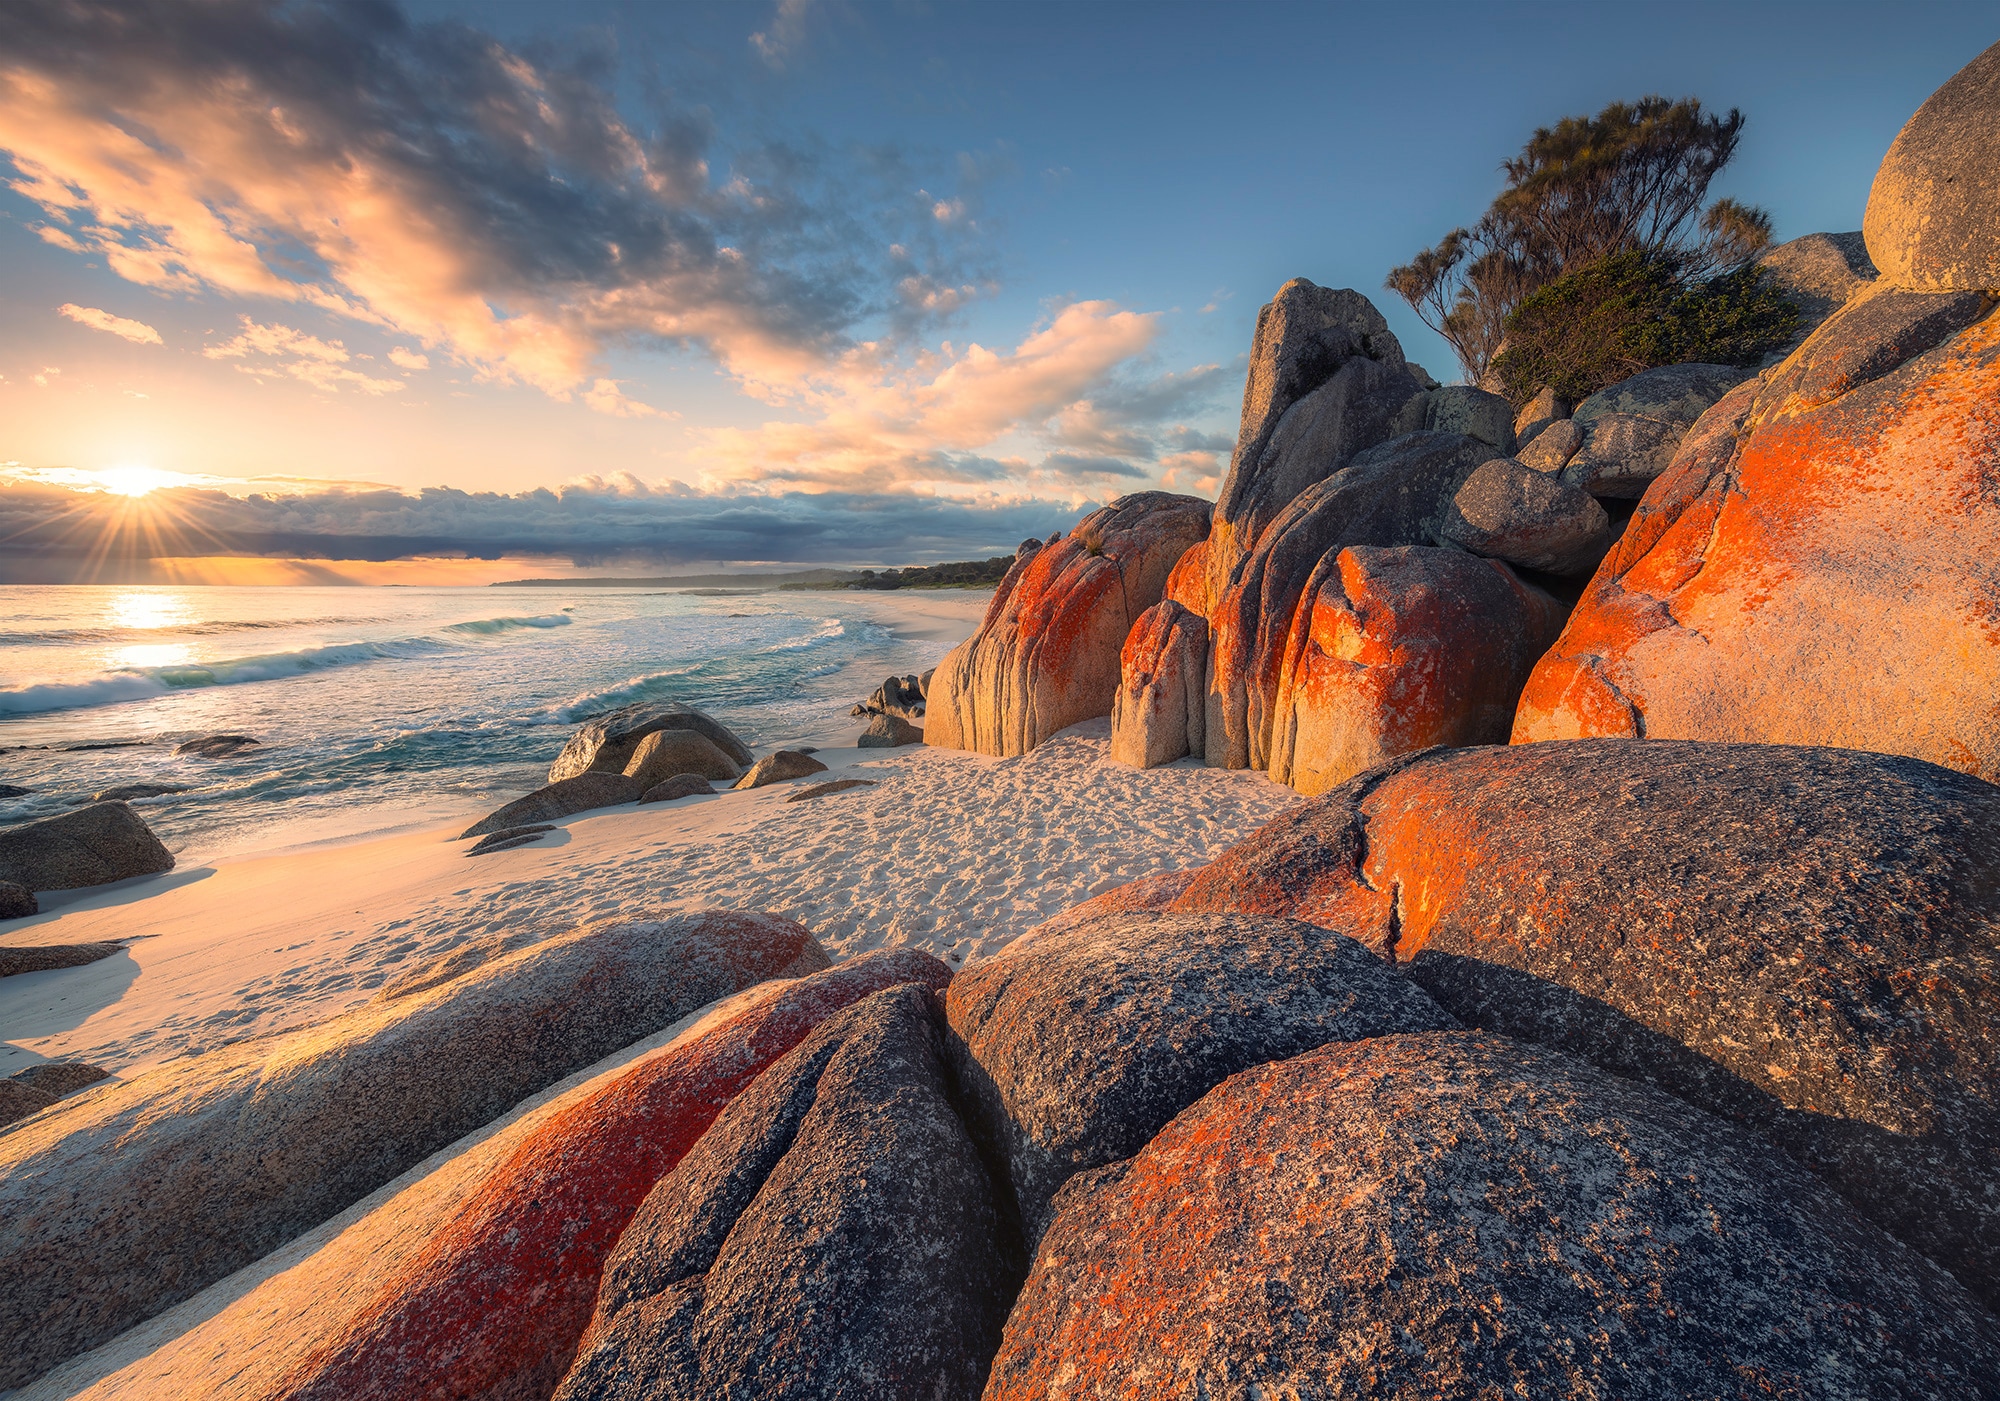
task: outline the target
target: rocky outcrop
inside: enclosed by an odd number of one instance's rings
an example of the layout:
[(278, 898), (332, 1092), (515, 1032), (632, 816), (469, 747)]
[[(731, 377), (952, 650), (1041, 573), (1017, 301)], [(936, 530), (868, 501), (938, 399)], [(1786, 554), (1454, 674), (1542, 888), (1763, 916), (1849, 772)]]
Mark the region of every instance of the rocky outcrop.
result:
[(740, 767), (752, 764), (753, 754), (729, 728), (699, 709), (680, 703), (640, 702), (613, 710), (586, 723), (570, 740), (550, 768), (548, 778), (550, 785), (589, 772), (623, 773), (642, 739), (655, 731), (673, 729), (693, 731), (705, 737)]
[(124, 952), (124, 945), (116, 942), (94, 942), (69, 945), (0, 946), (0, 977), (83, 965)]
[(1557, 1046), (1759, 1130), (1825, 1179), (1867, 1217), (1948, 1269), (1987, 1302), (2000, 1294), (2000, 1043), (1986, 1009), (2000, 1004), (2000, 788), (1917, 760), (1834, 749), (1599, 741), (1427, 753), (1372, 772), (1281, 817), (1198, 873), (1170, 908), (1189, 912), (1227, 910), (1297, 917), (1349, 933), (1395, 961), (1466, 1023)]
[(1441, 497), (1493, 453), (1491, 445), (1459, 434), (1414, 433), (1371, 447), (1296, 497), (1274, 519), (1236, 569), (1209, 618), (1211, 649), (1203, 751), (1209, 764), (1232, 768), (1267, 768), (1286, 642), (1304, 589), (1323, 559), (1349, 545), (1406, 545), (1424, 542)]
[(1668, 468), (1682, 439), (1701, 416), (1746, 376), (1746, 371), (1734, 366), (1688, 363), (1645, 370), (1589, 397), (1578, 405), (1571, 421), (1586, 434), (1582, 446), (1562, 468), (1562, 478), (1601, 498), (1636, 499)]
[(1206, 558), (1208, 599), (1221, 599), (1242, 562), (1272, 523), (1303, 492), (1344, 466), (1355, 454), (1393, 435), (1402, 405), (1422, 392), (1384, 318), (1366, 297), (1352, 290), (1322, 288), (1305, 279), (1292, 279), (1259, 312), (1246, 381), (1237, 442), (1215, 508)]
[(482, 835), (464, 854), (468, 857), (482, 855), (526, 845), (537, 841), (543, 835), (556, 829), (553, 824), (532, 824), (523, 826), (502, 828)]
[(132, 783), (115, 786), (97, 793), (91, 798), (92, 802), (124, 801), (183, 793), (191, 790), (185, 785), (154, 783)]
[(10, 1082), (44, 1092), (59, 1098), (110, 1078), (109, 1071), (80, 1061), (47, 1061), (20, 1070), (8, 1077)]
[(1459, 1025), (1429, 998), (1353, 940), (1298, 921), (1243, 916), (1118, 913), (1036, 936), (957, 976), (946, 998), (953, 1053), (982, 1139), (1006, 1169), (1030, 1247), (1048, 1222), (1051, 1199), (1072, 1176), (1123, 1159), (1140, 1150), (1177, 1114), (1236, 1071), (1328, 1043)]
[(0, 1126), (11, 1124), (28, 1117), (55, 1103), (59, 1097), (53, 1093), (9, 1078), (0, 1082)]
[(732, 783), (743, 775), (743, 768), (708, 737), (696, 731), (681, 729), (660, 729), (647, 734), (637, 744), (623, 771), (624, 776), (640, 782), (643, 792), (679, 774), (696, 774), (707, 779)]
[(1935, 1266), (1858, 1220), (1835, 1196), (1751, 1137), (1658, 1093), (1547, 1051), (1486, 1034), (1445, 1032), (1337, 1044), (1230, 1078), (1128, 1161), (1075, 1180), (1061, 1195), (994, 1364), (987, 1401), (1106, 1396), (1633, 1398), (1792, 1396), (1894, 1398), (1981, 1392), (2000, 1365), (2000, 1326)]
[(557, 1401), (736, 1396), (765, 1398), (872, 1397), (977, 1398), (1018, 1276), (989, 1179), (956, 1111), (935, 995), (921, 987), (883, 990), (831, 1018), (738, 1097), (648, 1197), (607, 1263), (592, 1326)]
[(1318, 793), (1392, 757), (1437, 745), (1504, 744), (1520, 692), (1537, 660), (1561, 632), (1565, 610), (1552, 596), (1519, 580), (1505, 564), (1455, 551), (1415, 547), (1352, 547), (1324, 556), (1306, 584), (1282, 658), (1268, 758), (1270, 777), (1305, 794)]
[(733, 787), (742, 790), (749, 790), (825, 771), (827, 766), (802, 750), (779, 750), (755, 762), (749, 770)]
[(1404, 402), (1387, 436), (1392, 437), (1415, 431), (1450, 432), (1476, 438), (1502, 454), (1512, 452), (1516, 443), (1514, 409), (1504, 397), (1465, 384), (1432, 390)]
[(638, 799), (641, 804), (672, 801), (689, 796), (715, 793), (715, 789), (706, 778), (695, 774), (680, 774), (667, 778), (649, 789)]
[(1119, 687), (1113, 702), (1110, 758), (1142, 769), (1175, 761), (1202, 748), (1205, 741), (1205, 680), (1209, 635), (1205, 619), (1168, 597), (1143, 613), (1128, 634), (1121, 650)]
[(1588, 575), (1613, 543), (1609, 519), (1603, 507), (1581, 487), (1503, 457), (1479, 465), (1445, 500), (1430, 534), (1438, 543), (1525, 568), (1558, 575)]
[(856, 710), (855, 714), (890, 715), (911, 721), (924, 719), (926, 711), (925, 696), (928, 674), (922, 675), (891, 676)]
[(1591, 735), (1823, 744), (1913, 755), (1974, 773), (2000, 777), (2000, 629), (2000, 504), (1989, 487), (2000, 471), (2000, 324), (1985, 293), (1920, 294), (1877, 286), (1830, 317), (1786, 363), (1734, 391), (1703, 416), (1591, 582), (1557, 647), (1535, 669), (1514, 724), (1516, 742)]
[(1863, 227), (1869, 255), (1888, 283), (1924, 291), (2000, 290), (2000, 44), (1994, 44), (1938, 89), (1904, 126), (1879, 167), (1867, 203)]
[(924, 731), (895, 713), (885, 712), (876, 715), (856, 742), (858, 748), (891, 748), (924, 743)]
[(34, 891), (56, 891), (90, 886), (172, 870), (176, 861), (141, 818), (123, 801), (101, 803), (0, 830), (0, 879)]
[(1149, 491), (1124, 497), (1088, 515), (1062, 540), (1019, 555), (995, 593), (978, 631), (939, 664), (927, 693), (926, 742), (1005, 757), (1025, 753), (1062, 728), (1111, 713), (1118, 686), (1120, 648), (1137, 617), (1161, 600), (1168, 576), (1185, 551), (1208, 532), (1210, 506), (1199, 498)]
[[(26, 918), (39, 912), (39, 904), (33, 891), (26, 886), (10, 881), (0, 881), (0, 919)], [(0, 958), (4, 958), (4, 953), (0, 953)]]
[(457, 841), (538, 823), (551, 822), (589, 810), (637, 802), (649, 786), (645, 781), (614, 772), (592, 771), (554, 782), (498, 809), (459, 833)]
[(549, 1395), (568, 1369), (594, 1308), (605, 1259), (654, 1185), (675, 1167), (731, 1100), (826, 1019), (877, 991), (906, 982), (943, 988), (951, 973), (928, 955), (909, 951), (870, 954), (793, 982), (751, 1007), (604, 1081), (524, 1136), (417, 1251), (377, 1286), (375, 1299), (326, 1336), (273, 1392), (294, 1401), (398, 1401), (415, 1396)]
[(710, 912), (657, 920), (612, 920), (474, 965), (456, 977), (371, 1004), (301, 1033), (234, 1046), (166, 1064), (39, 1117), (0, 1138), (0, 1333), (14, 1340), (0, 1356), (0, 1387), (15, 1386), (189, 1295), (320, 1222), (529, 1095), (709, 1002), (757, 981), (824, 969), (827, 957), (803, 927), (771, 916)]

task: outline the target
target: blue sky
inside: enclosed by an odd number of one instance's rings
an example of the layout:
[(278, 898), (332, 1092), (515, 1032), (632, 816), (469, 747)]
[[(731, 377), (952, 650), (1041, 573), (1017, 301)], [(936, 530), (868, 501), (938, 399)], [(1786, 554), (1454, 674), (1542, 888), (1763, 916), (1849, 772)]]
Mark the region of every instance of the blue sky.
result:
[[(97, 15), (31, 2), (0, 42), (0, 138), (14, 186), (0, 197), (0, 458), (42, 485), (132, 466), (237, 498), (351, 484), (286, 519), (329, 534), (381, 532), (380, 492), (434, 488), (425, 541), (521, 493), (590, 494), (643, 521), (681, 522), (653, 552), (666, 563), (695, 562), (704, 519), (769, 519), (730, 535), (731, 556), (866, 562), (982, 553), (1120, 492), (1156, 485), (1211, 494), (1232, 434), (1256, 308), (1289, 276), (1362, 289), (1382, 307), (1411, 357), (1450, 380), (1450, 353), (1380, 286), (1389, 267), (1481, 211), (1533, 127), (1652, 91), (1742, 109), (1750, 119), (1738, 157), (1713, 190), (1769, 208), (1781, 237), (1858, 227), (1875, 165), (1909, 112), (2000, 32), (2000, 7), (1875, 5), (1433, 6), (867, 4), (833, 0), (727, 5), (406, 3), (318, 7), (221, 0), (212, 5), (125, 3)], [(905, 506), (925, 522), (898, 536)]]

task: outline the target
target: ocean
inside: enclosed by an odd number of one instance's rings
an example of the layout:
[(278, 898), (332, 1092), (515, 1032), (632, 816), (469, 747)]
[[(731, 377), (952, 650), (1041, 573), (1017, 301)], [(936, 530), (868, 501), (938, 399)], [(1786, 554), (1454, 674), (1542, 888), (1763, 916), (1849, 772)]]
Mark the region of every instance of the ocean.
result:
[[(57, 813), (118, 784), (184, 785), (189, 792), (137, 799), (132, 804), (183, 862), (440, 821), (536, 787), (568, 737), (588, 717), (636, 700), (679, 700), (703, 706), (756, 746), (778, 744), (818, 730), (889, 675), (933, 666), (946, 646), (897, 634), (850, 593), (703, 592), (634, 588), (277, 588), (68, 586), (0, 588), (0, 783), (30, 791), (0, 800), (0, 825)], [(176, 756), (178, 742), (213, 733), (247, 733), (261, 744), (235, 758)]]

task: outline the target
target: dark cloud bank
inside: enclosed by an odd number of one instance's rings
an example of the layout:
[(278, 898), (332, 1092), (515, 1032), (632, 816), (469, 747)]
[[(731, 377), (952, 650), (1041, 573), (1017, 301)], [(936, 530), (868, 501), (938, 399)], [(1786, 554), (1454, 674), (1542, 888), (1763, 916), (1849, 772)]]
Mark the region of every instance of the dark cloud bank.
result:
[(31, 484), (0, 486), (0, 583), (135, 582), (149, 577), (147, 560), (172, 557), (243, 555), (362, 561), (453, 555), (490, 559), (517, 554), (561, 558), (583, 567), (646, 566), (668, 570), (750, 562), (842, 565), (924, 563), (1009, 553), (1021, 539), (1070, 527), (1080, 513), (1065, 504), (1041, 501), (1002, 505), (970, 504), (929, 497), (830, 494), (728, 497), (617, 486), (583, 486), (506, 495), (433, 488), (411, 496), (388, 490), (239, 498), (208, 490), (168, 489), (137, 500)]

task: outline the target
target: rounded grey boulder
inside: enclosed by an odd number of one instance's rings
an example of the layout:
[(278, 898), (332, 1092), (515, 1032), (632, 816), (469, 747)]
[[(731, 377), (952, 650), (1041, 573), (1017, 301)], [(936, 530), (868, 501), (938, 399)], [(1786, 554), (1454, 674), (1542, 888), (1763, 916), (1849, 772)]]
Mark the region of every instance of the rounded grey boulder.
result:
[(0, 830), (0, 879), (37, 891), (63, 890), (90, 886), (172, 870), (176, 861), (145, 823), (124, 801), (100, 802), (69, 812)]
[(2000, 1326), (1938, 1267), (1862, 1221), (1827, 1189), (1754, 1138), (1659, 1093), (1547, 1050), (1482, 1033), (1426, 1033), (1339, 1044), (1235, 1076), (1176, 1119), (1137, 1156), (1065, 1187), (996, 1357), (985, 1401), (1098, 1396), (1577, 1399), (1991, 1397), (2000, 1367)]
[(1879, 166), (1867, 203), (1863, 229), (1869, 255), (1885, 279), (1895, 285), (1922, 291), (2000, 290), (2000, 43), (1995, 43), (1939, 88), (1906, 123)]
[(1050, 1199), (1070, 1176), (1137, 1153), (1170, 1119), (1232, 1073), (1335, 1041), (1460, 1025), (1430, 998), (1355, 941), (1303, 922), (1261, 917), (1125, 912), (1040, 934), (955, 977), (946, 997), (953, 1052), (979, 1134), (1005, 1164), (1030, 1244), (1047, 1223)]
[(1444, 503), (1432, 533), (1437, 543), (1523, 567), (1560, 575), (1584, 574), (1595, 568), (1611, 545), (1610, 518), (1594, 497), (1576, 485), (1508, 458), (1490, 460), (1475, 469)]
[(798, 750), (779, 750), (756, 762), (742, 778), (733, 785), (734, 789), (749, 790), (827, 770), (825, 764)]
[(689, 796), (715, 793), (715, 789), (706, 777), (691, 773), (682, 773), (671, 776), (649, 788), (638, 801), (642, 804), (672, 801)]
[(647, 790), (678, 774), (697, 774), (707, 779), (732, 782), (742, 775), (742, 767), (708, 737), (694, 730), (669, 728), (653, 731), (640, 740), (624, 770), (625, 776), (638, 780)]
[(690, 730), (705, 736), (738, 765), (750, 765), (753, 755), (729, 728), (696, 707), (678, 703), (641, 702), (615, 709), (586, 723), (570, 740), (550, 768), (547, 781), (552, 784), (588, 772), (622, 773), (642, 739), (660, 729)]
[(459, 834), (459, 840), (538, 823), (554, 821), (589, 810), (638, 802), (648, 785), (619, 773), (590, 771), (549, 784), (494, 811)]

